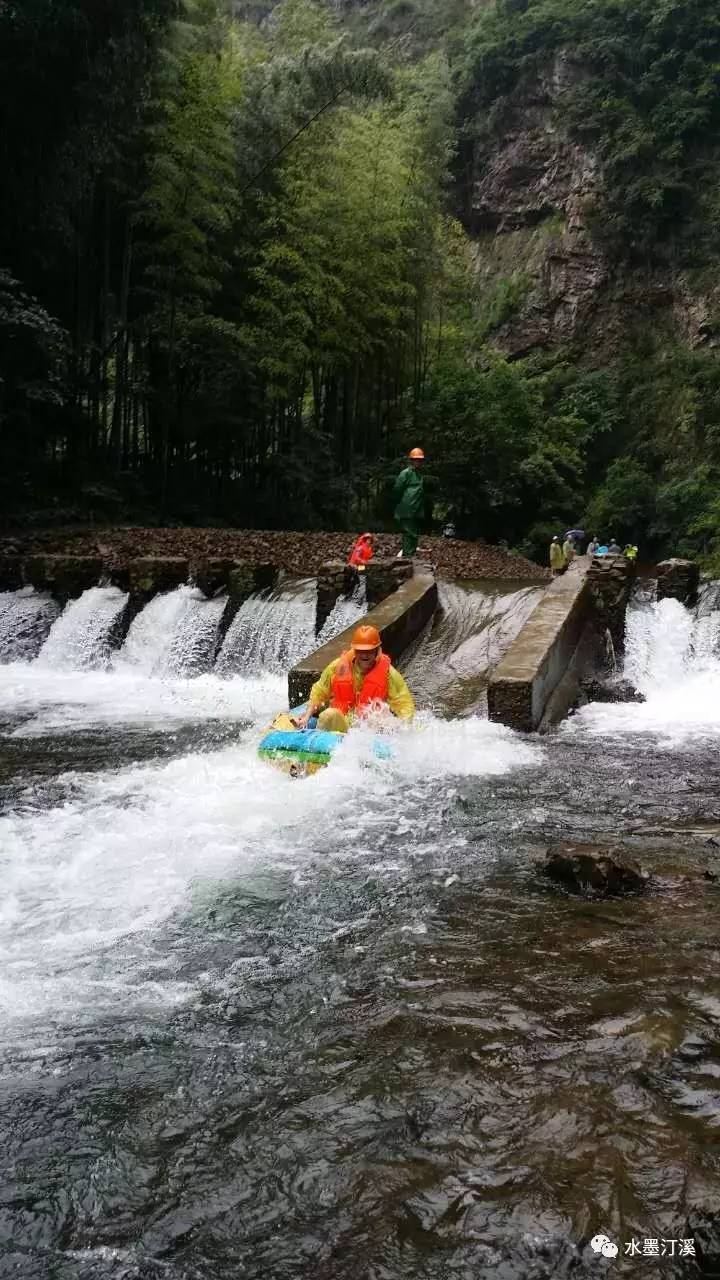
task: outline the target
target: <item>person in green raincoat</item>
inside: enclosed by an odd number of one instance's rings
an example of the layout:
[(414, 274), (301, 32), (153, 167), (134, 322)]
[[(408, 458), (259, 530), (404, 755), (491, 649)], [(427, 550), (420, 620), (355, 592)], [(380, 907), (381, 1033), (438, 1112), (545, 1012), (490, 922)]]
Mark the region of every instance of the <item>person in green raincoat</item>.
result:
[(420, 526), (424, 513), (424, 483), (421, 471), (425, 455), (421, 448), (413, 448), (408, 455), (408, 465), (400, 473), (396, 479), (394, 489), (396, 504), (394, 516), (402, 537), (402, 545), (401, 556), (411, 558), (416, 554), (420, 532)]

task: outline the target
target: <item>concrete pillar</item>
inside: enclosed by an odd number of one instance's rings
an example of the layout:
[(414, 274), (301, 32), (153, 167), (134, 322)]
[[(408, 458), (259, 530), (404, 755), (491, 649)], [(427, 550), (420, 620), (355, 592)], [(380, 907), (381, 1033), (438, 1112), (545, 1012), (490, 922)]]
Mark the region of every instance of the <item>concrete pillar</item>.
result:
[(699, 566), (691, 560), (675, 558), (671, 558), (658, 564), (656, 568), (657, 580), (657, 599), (674, 598), (687, 605), (694, 605), (697, 600), (700, 573)]
[(615, 656), (624, 653), (625, 621), (626, 611), (636, 572), (635, 562), (621, 555), (593, 557), (587, 576), (598, 632), (600, 639), (609, 631)]

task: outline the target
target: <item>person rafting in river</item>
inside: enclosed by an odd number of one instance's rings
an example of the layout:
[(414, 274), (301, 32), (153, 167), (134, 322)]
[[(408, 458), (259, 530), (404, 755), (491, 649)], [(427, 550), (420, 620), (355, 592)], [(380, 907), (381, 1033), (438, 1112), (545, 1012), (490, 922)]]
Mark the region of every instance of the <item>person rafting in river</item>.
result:
[(394, 715), (403, 720), (411, 720), (415, 710), (414, 699), (402, 675), (391, 665), (389, 657), (382, 653), (380, 634), (374, 626), (361, 625), (353, 632), (351, 649), (328, 665), (312, 688), (305, 712), (293, 721), (297, 728), (305, 728), (313, 717), (318, 716), (317, 729), (345, 734), (356, 716), (360, 716), (377, 704), (386, 705)]

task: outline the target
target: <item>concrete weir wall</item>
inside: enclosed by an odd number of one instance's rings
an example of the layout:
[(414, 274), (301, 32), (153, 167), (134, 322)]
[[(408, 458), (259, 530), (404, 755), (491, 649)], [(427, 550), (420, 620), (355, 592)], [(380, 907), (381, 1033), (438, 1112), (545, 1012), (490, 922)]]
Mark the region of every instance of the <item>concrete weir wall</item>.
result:
[[(384, 649), (395, 665), (433, 616), (438, 602), (437, 586), (431, 566), (415, 563), (413, 576), (402, 582), (399, 587), (374, 607), (359, 621), (378, 627)], [(289, 706), (299, 706), (307, 700), (312, 686), (327, 665), (351, 647), (352, 634), (359, 622), (349, 628), (297, 664), (288, 674)]]
[[(574, 668), (579, 666), (592, 642), (587, 633), (594, 611), (593, 593), (588, 574), (590, 563), (586, 557), (579, 557), (564, 574), (551, 583), (516, 639), (493, 673), (488, 688), (488, 710), (490, 719), (521, 731), (533, 731), (561, 718), (568, 711), (576, 684), (573, 678)], [(555, 696), (564, 688), (568, 689), (566, 698)]]

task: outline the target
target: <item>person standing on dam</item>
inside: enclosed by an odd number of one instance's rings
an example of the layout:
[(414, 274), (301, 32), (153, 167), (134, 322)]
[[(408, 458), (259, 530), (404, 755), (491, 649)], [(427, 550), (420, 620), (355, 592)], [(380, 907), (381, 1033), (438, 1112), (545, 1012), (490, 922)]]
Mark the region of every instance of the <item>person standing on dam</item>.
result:
[(549, 555), (550, 567), (554, 578), (563, 572), (565, 565), (565, 560), (562, 546), (558, 535), (554, 535), (549, 550)]
[(396, 501), (394, 516), (402, 537), (402, 548), (398, 558), (402, 557), (411, 558), (416, 554), (419, 540), (420, 526), (424, 513), (425, 498), (423, 477), (421, 473), (425, 456), (423, 450), (416, 447), (411, 450), (408, 456), (408, 464), (395, 479), (394, 494)]
[(568, 536), (563, 544), (562, 551), (565, 567), (567, 569), (575, 558), (575, 544), (572, 537)]

